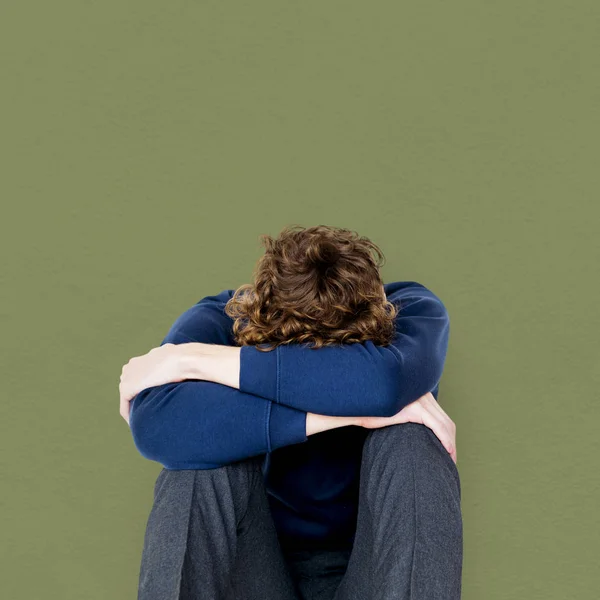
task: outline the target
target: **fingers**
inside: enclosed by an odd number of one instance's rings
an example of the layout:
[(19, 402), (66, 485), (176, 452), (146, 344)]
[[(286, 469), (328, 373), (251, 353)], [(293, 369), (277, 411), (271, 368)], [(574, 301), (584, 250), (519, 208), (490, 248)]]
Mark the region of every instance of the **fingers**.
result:
[(121, 401), (120, 406), (120, 414), (127, 423), (129, 426), (129, 415), (130, 409), (129, 402), (125, 402)]
[(436, 412), (445, 417), (450, 418), (435, 398), (431, 392), (429, 392), (423, 396), (419, 400), (431, 410)]
[(125, 394), (123, 389), (121, 385), (119, 386), (120, 394), (120, 414), (124, 419), (129, 426), (129, 419), (131, 406), (130, 401)]
[(362, 419), (362, 427), (377, 428), (389, 425), (409, 422), (420, 423), (431, 429), (455, 462), (457, 462), (456, 439), (456, 426), (446, 413), (441, 409), (433, 396), (430, 393), (407, 405), (395, 415), (391, 417), (366, 417)]
[(419, 399), (419, 402), (424, 409), (424, 411), (431, 424), (430, 427), (443, 444), (452, 457), (455, 463), (457, 462), (456, 439), (456, 425), (439, 404), (430, 391)]
[(440, 418), (439, 414), (433, 411), (424, 411), (423, 419), (423, 423), (431, 429), (442, 444), (455, 461), (456, 450), (455, 445), (455, 436), (453, 430), (448, 424), (447, 419)]

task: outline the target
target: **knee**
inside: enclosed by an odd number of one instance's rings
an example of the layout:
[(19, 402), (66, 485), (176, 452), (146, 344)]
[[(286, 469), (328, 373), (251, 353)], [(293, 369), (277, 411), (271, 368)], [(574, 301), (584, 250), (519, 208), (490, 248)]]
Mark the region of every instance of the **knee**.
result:
[(442, 471), (454, 479), (460, 489), (459, 475), (456, 464), (442, 443), (430, 428), (420, 423), (407, 422), (388, 426), (370, 431), (365, 440), (362, 456), (362, 467), (370, 471), (381, 473), (386, 472), (386, 477), (401, 477), (409, 470), (414, 468), (421, 472), (430, 474), (434, 476)]
[(417, 423), (410, 422), (386, 426), (370, 431), (366, 437), (363, 449), (363, 459), (374, 461), (406, 459), (410, 452), (421, 454), (424, 448), (431, 446), (433, 441), (429, 434), (434, 434), (427, 426)]

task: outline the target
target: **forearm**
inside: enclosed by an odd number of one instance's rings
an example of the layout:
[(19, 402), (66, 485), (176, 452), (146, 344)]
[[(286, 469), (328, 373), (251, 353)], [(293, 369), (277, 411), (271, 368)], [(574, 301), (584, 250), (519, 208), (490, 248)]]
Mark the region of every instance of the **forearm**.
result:
[[(197, 343), (187, 343), (179, 346), (180, 355), (178, 376), (185, 379), (208, 381), (224, 385), (239, 390), (240, 386), (241, 360), (241, 347), (215, 344)], [(382, 416), (392, 416), (369, 414), (367, 402), (364, 409), (355, 409), (358, 414), (342, 415), (330, 415), (308, 410), (304, 410), (307, 414), (306, 424), (307, 426), (306, 435), (309, 436), (315, 433), (349, 425), (360, 425), (361, 419), (365, 417)], [(284, 404), (277, 400), (274, 404)], [(261, 397), (254, 394), (254, 398)], [(344, 371), (340, 367), (340, 372)]]
[(359, 425), (359, 419), (350, 417), (334, 417), (303, 412), (234, 390), (226, 386), (200, 381), (177, 382), (146, 389), (137, 395), (133, 402), (130, 421), (134, 442), (139, 452), (147, 459), (157, 461), (167, 468), (213, 468), (292, 444), (301, 443), (310, 435), (348, 425)]
[(160, 463), (167, 468), (192, 468), (197, 469), (212, 468), (268, 452), (287, 445), (301, 443), (306, 440), (306, 413), (289, 408), (259, 397), (254, 397), (226, 386), (203, 381), (185, 381), (178, 383), (169, 383), (143, 390), (133, 399), (130, 417), (130, 427), (136, 447), (142, 456)]

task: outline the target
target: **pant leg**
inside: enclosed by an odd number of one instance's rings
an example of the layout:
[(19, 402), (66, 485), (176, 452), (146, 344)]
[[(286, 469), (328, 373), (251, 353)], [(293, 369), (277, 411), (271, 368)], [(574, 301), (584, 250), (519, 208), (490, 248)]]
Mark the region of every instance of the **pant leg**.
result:
[(422, 424), (402, 423), (370, 431), (366, 439), (362, 456), (357, 527), (355, 538), (346, 573), (335, 596), (335, 600), (459, 600), (461, 596), (463, 541), (460, 480), (456, 464), (432, 430)]
[(139, 577), (138, 600), (195, 600), (201, 598), (213, 600), (298, 600), (295, 588), (282, 554), (268, 504), (261, 468), (262, 457), (254, 457), (215, 469), (199, 470), (161, 470), (155, 485), (154, 502), (147, 523)]

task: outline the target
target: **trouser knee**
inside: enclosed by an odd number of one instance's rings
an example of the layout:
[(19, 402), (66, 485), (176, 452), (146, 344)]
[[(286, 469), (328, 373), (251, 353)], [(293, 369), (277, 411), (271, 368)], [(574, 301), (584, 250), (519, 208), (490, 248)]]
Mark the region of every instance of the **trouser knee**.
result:
[(460, 499), (460, 479), (456, 464), (449, 453), (434, 432), (428, 427), (419, 423), (408, 422), (388, 426), (370, 431), (365, 440), (362, 457), (362, 464), (361, 468), (378, 473), (387, 479), (391, 477), (403, 477), (414, 468), (421, 474), (435, 478), (442, 474), (447, 478), (453, 480)]

